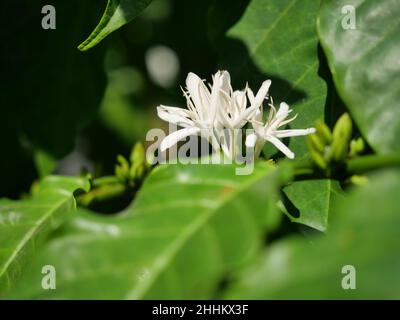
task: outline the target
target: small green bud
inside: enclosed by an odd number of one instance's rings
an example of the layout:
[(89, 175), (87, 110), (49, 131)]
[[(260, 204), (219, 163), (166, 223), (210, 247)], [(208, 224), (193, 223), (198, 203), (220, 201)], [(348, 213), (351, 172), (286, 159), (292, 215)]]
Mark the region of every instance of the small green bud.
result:
[(141, 142), (137, 142), (134, 146), (131, 152), (130, 159), (130, 160), (132, 164), (137, 163), (144, 163), (146, 159), (145, 150), (143, 145)]
[[(309, 134), (306, 138), (307, 144), (309, 151), (311, 157), (316, 166), (323, 170), (327, 169), (328, 165), (323, 155), (324, 149), (324, 147), (318, 136), (314, 134), (310, 135)], [(317, 145), (320, 145), (318, 149)], [(322, 151), (321, 149), (321, 144), (322, 146)], [(314, 138), (312, 137), (315, 136)]]
[(118, 165), (116, 165), (115, 168), (115, 176), (121, 180), (125, 180), (125, 178), (122, 168)]
[(135, 179), (141, 179), (144, 175), (148, 167), (149, 167), (146, 158), (145, 150), (143, 145), (141, 142), (137, 142), (133, 148), (130, 157), (131, 162), (131, 166), (129, 175), (130, 179), (134, 180)]
[(115, 168), (115, 175), (119, 178), (125, 180), (123, 179), (129, 178), (129, 170), (130, 172), (129, 166), (130, 168), (128, 161), (122, 155), (118, 155), (117, 158), (118, 163)]
[(352, 156), (353, 157), (363, 153), (365, 149), (365, 144), (364, 140), (360, 137), (361, 138), (351, 140), (350, 145), (350, 156)]
[(360, 186), (364, 186), (368, 184), (369, 181), (367, 177), (366, 176), (354, 175), (350, 177), (350, 182), (354, 185)]
[(326, 161), (322, 155), (322, 154), (316, 151), (317, 150), (309, 149), (310, 155), (313, 161), (320, 169), (325, 170), (328, 168), (328, 165)]
[(133, 163), (130, 169), (129, 176), (129, 178), (133, 180), (136, 179), (140, 179), (143, 175), (145, 171), (145, 169), (143, 163)]
[(348, 154), (349, 147), (349, 143), (351, 138), (352, 132), (352, 122), (350, 117), (347, 112), (340, 117), (335, 126), (333, 132), (333, 141), (331, 147), (331, 155), (333, 160), (337, 162), (341, 162), (345, 160)]
[(311, 134), (306, 137), (309, 149), (312, 149), (321, 154), (323, 154), (325, 148), (324, 144), (321, 140), (318, 134)]
[(315, 127), (317, 131), (318, 136), (321, 138), (324, 143), (324, 144), (329, 145), (332, 143), (332, 133), (330, 129), (323, 121), (319, 120), (317, 120), (315, 124)]

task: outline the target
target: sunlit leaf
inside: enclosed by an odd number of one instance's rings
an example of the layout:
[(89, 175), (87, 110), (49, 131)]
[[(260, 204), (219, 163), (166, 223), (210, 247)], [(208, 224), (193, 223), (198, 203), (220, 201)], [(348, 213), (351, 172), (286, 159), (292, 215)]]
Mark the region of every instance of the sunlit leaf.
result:
[[(311, 0), (272, 0), (268, 1), (260, 0), (251, 0), (240, 20), (228, 31), (226, 41), (222, 43), (221, 54), (222, 66), (233, 73), (233, 80), (243, 86), (248, 80), (254, 92), (264, 79), (273, 79), (270, 93), (277, 105), (283, 101), (287, 102), (299, 116), (291, 125), (295, 128), (306, 128), (314, 125), (315, 120), (324, 118), (325, 113), (326, 85), (324, 81), (318, 74), (319, 63), (318, 54), (318, 40), (316, 26), (316, 17), (321, 1)], [(306, 156), (306, 144), (304, 138), (294, 138), (289, 141), (290, 148), (295, 152), (298, 159)], [(269, 149), (273, 149), (273, 145), (268, 144)]]
[[(376, 1), (372, 0), (324, 0), (320, 14), (318, 26), (320, 39), (328, 60), (334, 79), (337, 90), (349, 109), (356, 123), (363, 134), (375, 151), (383, 153), (388, 153), (394, 150), (400, 150), (400, 141), (398, 137), (400, 133), (400, 110), (399, 106), (400, 96), (400, 65), (399, 61), (400, 41), (400, 25), (399, 21), (400, 9), (399, 2), (395, 0)], [(355, 23), (353, 30), (352, 19)]]
[[(338, 181), (327, 179), (320, 179), (322, 180), (298, 181), (284, 188), (284, 192), (289, 199), (290, 204), (288, 204), (289, 216), (292, 221), (295, 222), (307, 225), (320, 231), (326, 231), (328, 227), (328, 220), (338, 200), (343, 194), (343, 192)], [(291, 205), (294, 206), (292, 209)]]
[(84, 42), (77, 47), (82, 51), (86, 51), (96, 45), (100, 42), (107, 36), (114, 31), (118, 29), (124, 25), (128, 23), (144, 10), (151, 2), (153, 0), (108, 0), (106, 9), (99, 23), (94, 30)]
[[(381, 298), (396, 299), (400, 298), (400, 279), (398, 272), (400, 265), (400, 238), (398, 234), (398, 227), (400, 223), (400, 216), (398, 210), (398, 195), (400, 188), (400, 170), (393, 170), (375, 176), (366, 187), (352, 192), (348, 197), (344, 198), (334, 212), (337, 217), (335, 223), (331, 226), (327, 235), (315, 237), (311, 241), (296, 237), (279, 242), (266, 251), (266, 255), (242, 274), (228, 291), (226, 297), (230, 298), (251, 299), (356, 299), (370, 299)], [(349, 284), (355, 284), (355, 290), (345, 289)], [(351, 270), (344, 266), (353, 266), (355, 270), (355, 275)], [(354, 275), (354, 283), (348, 278)]]
[(5, 199), (0, 199), (0, 290), (10, 287), (12, 283), (19, 274), (23, 267), (27, 257), (30, 257), (42, 240), (52, 231), (59, 227), (64, 220), (66, 215), (75, 208), (75, 200), (73, 196), (73, 192), (78, 189), (83, 189), (88, 190), (89, 186), (87, 180), (78, 178), (55, 176), (49, 176), (40, 183), (38, 192), (31, 198), (17, 201)]
[[(173, 165), (160, 167), (149, 177), (132, 206), (115, 217), (104, 217), (91, 213), (82, 213), (70, 222), (69, 227), (64, 228), (64, 234), (50, 241), (26, 273), (12, 297), (57, 298), (110, 298), (114, 299), (169, 298), (211, 298), (224, 275), (247, 262), (259, 251), (265, 233), (276, 227), (280, 216), (276, 209), (278, 187), (291, 175), (278, 170), (267, 164), (260, 164), (252, 175), (236, 176), (233, 166), (211, 165)], [(57, 271), (57, 290), (41, 290), (39, 270), (44, 263), (54, 265)]]

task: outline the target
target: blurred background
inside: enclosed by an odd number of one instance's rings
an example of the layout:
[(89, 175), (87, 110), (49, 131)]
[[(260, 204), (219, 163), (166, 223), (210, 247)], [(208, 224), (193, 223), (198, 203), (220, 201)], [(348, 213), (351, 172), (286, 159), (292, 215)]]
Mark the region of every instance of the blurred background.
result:
[[(184, 106), (185, 102), (180, 87), (184, 85), (187, 73), (191, 71), (209, 79), (218, 67), (217, 45), (225, 30), (236, 21), (248, 2), (241, 0), (230, 6), (230, 10), (225, 10), (226, 1), (204, 0), (154, 0), (139, 17), (94, 48), (86, 52), (81, 52), (76, 48), (91, 32), (99, 20), (107, 1), (52, 0), (51, 4), (56, 8), (56, 30), (43, 30), (41, 26), (42, 15), (41, 10), (49, 1), (8, 1), (2, 5), (1, 18), (6, 27), (0, 29), (2, 82), (0, 100), (0, 120), (1, 172), (0, 197), (18, 198), (28, 191), (33, 181), (52, 172), (71, 175), (87, 170), (98, 176), (113, 173), (116, 154), (127, 155), (135, 141), (144, 140), (147, 130), (154, 127), (167, 129), (167, 125), (156, 117), (156, 106), (161, 103), (167, 105)], [(208, 31), (211, 24), (213, 31), (211, 35)], [(222, 13), (225, 19), (217, 19)]]

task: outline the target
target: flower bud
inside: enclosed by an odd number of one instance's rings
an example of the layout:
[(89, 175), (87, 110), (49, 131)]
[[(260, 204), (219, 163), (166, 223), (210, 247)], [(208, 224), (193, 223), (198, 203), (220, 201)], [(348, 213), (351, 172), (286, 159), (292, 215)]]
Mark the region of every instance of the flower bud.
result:
[(324, 144), (320, 138), (319, 135), (315, 134), (311, 134), (306, 137), (309, 148), (311, 148), (315, 150), (317, 152), (323, 154), (324, 152), (325, 147)]
[(350, 143), (350, 155), (353, 157), (363, 153), (365, 149), (365, 143), (363, 139), (361, 138), (357, 138), (359, 139), (353, 139)]
[(347, 112), (340, 117), (335, 126), (333, 132), (333, 141), (331, 147), (331, 156), (333, 160), (337, 162), (341, 162), (345, 160), (348, 154), (349, 148), (349, 143), (351, 138), (352, 132), (352, 122), (350, 117)]
[(317, 131), (317, 133), (324, 143), (326, 145), (330, 145), (332, 142), (332, 133), (330, 129), (323, 121), (319, 120), (317, 120), (315, 124), (315, 127)]
[(311, 149), (309, 150), (311, 158), (314, 162), (320, 169), (325, 170), (328, 168), (328, 165), (322, 154), (313, 149)]

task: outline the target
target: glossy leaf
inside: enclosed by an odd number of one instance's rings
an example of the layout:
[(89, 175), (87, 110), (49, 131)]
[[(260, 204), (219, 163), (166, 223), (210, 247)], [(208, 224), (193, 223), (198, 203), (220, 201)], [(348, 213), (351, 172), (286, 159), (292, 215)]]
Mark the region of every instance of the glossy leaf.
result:
[[(400, 66), (398, 59), (400, 48), (400, 7), (397, 0), (376, 1), (372, 0), (324, 0), (318, 22), (319, 37), (327, 57), (337, 90), (349, 109), (356, 123), (363, 134), (375, 151), (383, 153), (388, 153), (394, 150), (400, 150), (400, 143), (398, 137), (400, 133), (400, 109), (398, 105), (400, 100)], [(353, 30), (352, 19), (355, 24)]]
[[(257, 90), (263, 80), (272, 78), (272, 84), (270, 92), (276, 104), (285, 101), (294, 109), (294, 113), (298, 113), (298, 118), (290, 124), (295, 128), (306, 128), (314, 125), (315, 120), (324, 118), (325, 108), (324, 108), (327, 90), (325, 82), (318, 74), (319, 63), (318, 54), (318, 40), (316, 28), (316, 18), (321, 1), (311, 0), (268, 0), (251, 0), (241, 19), (228, 31), (226, 40), (222, 45), (221, 51), (222, 67), (232, 72), (233, 80), (240, 79), (240, 85), (244, 85), (248, 80), (253, 91)], [(291, 148), (295, 152), (298, 159), (306, 157), (306, 147), (305, 138), (297, 137), (288, 141)], [(268, 144), (269, 151), (274, 149), (272, 145)]]
[(10, 287), (21, 270), (27, 257), (31, 255), (40, 242), (52, 231), (59, 227), (65, 219), (66, 214), (74, 208), (75, 204), (73, 192), (78, 189), (88, 190), (89, 186), (87, 180), (78, 178), (55, 176), (49, 176), (40, 183), (38, 192), (31, 198), (23, 200), (17, 201), (5, 199), (0, 199), (0, 241), (1, 245), (0, 252), (0, 290)]
[[(243, 80), (242, 85), (248, 80), (253, 90), (257, 90), (262, 81), (266, 79), (272, 79), (272, 85), (270, 91), (276, 105), (283, 101), (287, 102), (298, 116), (296, 120), (291, 123), (291, 128), (305, 128), (312, 127), (317, 119), (324, 119), (326, 113), (325, 108), (325, 102), (327, 95), (327, 86), (324, 80), (319, 76), (318, 39), (316, 27), (316, 19), (321, 1), (311, 0), (272, 0), (268, 1), (258, 0), (252, 0), (241, 18), (227, 33), (228, 39), (224, 42), (221, 52), (222, 66), (233, 72), (232, 79), (237, 78)], [(296, 137), (284, 141), (295, 152), (297, 160), (308, 157), (305, 137)], [(326, 218), (323, 211), (314, 216), (314, 220), (306, 223), (321, 229), (325, 227), (320, 223)], [(264, 148), (264, 153), (268, 158), (277, 152), (276, 148), (268, 142)], [(296, 184), (291, 187), (292, 192), (289, 196), (295, 207), (301, 209), (302, 203), (297, 203), (298, 199), (290, 196), (297, 193)], [(317, 202), (311, 202), (308, 209), (316, 213), (319, 206), (310, 207)], [(330, 191), (328, 186), (321, 186), (325, 189), (319, 191), (326, 195)], [(323, 206), (330, 205), (320, 203), (325, 199), (321, 197), (318, 202)], [(310, 183), (307, 189), (312, 189), (314, 184)], [(308, 212), (302, 212), (302, 216), (306, 216)], [(302, 186), (306, 186), (308, 182), (304, 182)], [(299, 222), (306, 222), (300, 218)]]
[[(280, 215), (276, 210), (278, 187), (288, 179), (290, 174), (276, 169), (265, 163), (260, 163), (252, 175), (236, 176), (233, 166), (211, 165), (174, 165), (158, 167), (146, 181), (133, 205), (115, 217), (104, 217), (85, 212), (73, 219), (62, 235), (51, 240), (26, 273), (12, 297), (49, 298), (108, 298), (112, 299), (173, 298), (211, 298), (219, 283), (227, 273), (241, 266), (258, 252), (262, 243), (264, 233), (277, 225)], [(57, 271), (57, 290), (43, 290), (40, 286), (40, 268), (44, 263), (54, 265)]]
[(100, 42), (107, 36), (114, 31), (118, 29), (124, 25), (128, 23), (144, 10), (151, 2), (151, 0), (108, 0), (106, 9), (99, 23), (94, 30), (84, 42), (77, 47), (82, 51), (86, 51), (96, 45)]
[(289, 216), (291, 221), (303, 224), (321, 231), (326, 231), (328, 227), (328, 220), (338, 200), (344, 195), (339, 182), (335, 180), (325, 179), (320, 180), (298, 181), (293, 183), (283, 189), (290, 202), (286, 207), (289, 211)]
[[(344, 198), (334, 212), (337, 217), (336, 223), (330, 228), (328, 235), (315, 237), (311, 241), (299, 238), (294, 238), (282, 241), (273, 246), (267, 251), (265, 256), (242, 274), (237, 281), (228, 291), (227, 298), (255, 299), (372, 299), (379, 298), (396, 299), (400, 298), (400, 278), (398, 272), (400, 265), (400, 239), (398, 235), (398, 227), (400, 223), (400, 216), (398, 210), (398, 195), (400, 188), (400, 170), (394, 170), (379, 174), (372, 178), (367, 186), (352, 192), (348, 197)], [(343, 288), (354, 284), (356, 289), (352, 290)], [(350, 281), (353, 274), (355, 281)]]

